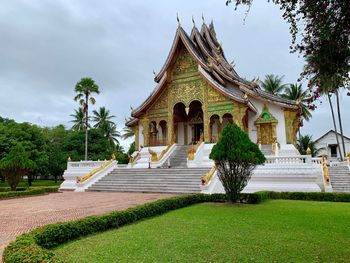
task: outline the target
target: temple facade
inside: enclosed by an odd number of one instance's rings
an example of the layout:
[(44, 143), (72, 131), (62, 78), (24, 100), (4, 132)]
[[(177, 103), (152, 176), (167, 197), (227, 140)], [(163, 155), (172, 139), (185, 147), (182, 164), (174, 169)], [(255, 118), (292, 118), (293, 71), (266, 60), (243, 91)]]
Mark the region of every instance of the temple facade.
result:
[(229, 123), (235, 122), (241, 129), (247, 133), (252, 141), (262, 145), (269, 145), (276, 144), (283, 145), (296, 143), (296, 135), (300, 125), (300, 108), (297, 102), (289, 100), (267, 93), (260, 88), (258, 83), (245, 80), (239, 76), (232, 65), (227, 60), (221, 45), (217, 39), (213, 23), (207, 25), (204, 21), (200, 29), (194, 25), (190, 34), (187, 34), (179, 23), (170, 52), (161, 70), (155, 77), (156, 86), (147, 99), (137, 108), (133, 110), (131, 114), (133, 118), (126, 125), (132, 128), (135, 134), (136, 148), (171, 145), (175, 143), (179, 145), (186, 145), (195, 144), (201, 141), (208, 143), (215, 143), (218, 139), (223, 128)]

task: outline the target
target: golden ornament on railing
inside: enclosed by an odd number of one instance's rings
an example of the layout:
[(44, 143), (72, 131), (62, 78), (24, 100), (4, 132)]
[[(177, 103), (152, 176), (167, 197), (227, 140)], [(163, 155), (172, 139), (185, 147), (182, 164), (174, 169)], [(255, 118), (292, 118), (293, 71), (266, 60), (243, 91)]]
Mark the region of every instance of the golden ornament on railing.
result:
[(348, 164), (350, 167), (350, 151), (349, 151), (346, 156), (347, 156)]
[(77, 177), (77, 183), (81, 183), (87, 180), (105, 168), (113, 162), (114, 161), (113, 159), (105, 162), (99, 167), (92, 170), (85, 175), (83, 176)]
[(323, 176), (326, 183), (328, 184), (330, 180), (329, 177), (329, 172), (328, 170), (326, 158), (324, 154), (322, 156), (322, 164)]
[(68, 162), (71, 162), (72, 160), (70, 156), (68, 158)]
[(139, 159), (140, 155), (139, 151), (134, 157), (130, 155), (129, 156), (129, 163), (133, 164)]
[(158, 160), (157, 153), (154, 151), (153, 151), (149, 146), (148, 151), (151, 156), (151, 160), (152, 162), (156, 162)]
[(114, 153), (112, 153), (111, 158), (111, 160), (116, 160), (116, 157)]
[(152, 162), (156, 162), (160, 161), (171, 147), (174, 144), (170, 144), (172, 145), (169, 145), (161, 152), (159, 156), (156, 155), (158, 154), (149, 147), (148, 149), (148, 153), (149, 152), (151, 156), (151, 160)]
[(201, 177), (201, 181), (202, 185), (207, 185), (211, 180), (216, 170), (216, 165), (214, 165), (206, 175)]
[(312, 152), (309, 146), (306, 151), (307, 156), (308, 155), (311, 155)]
[(202, 133), (198, 142), (194, 145), (192, 144), (191, 148), (188, 151), (188, 160), (194, 160), (195, 154), (197, 151), (199, 147), (203, 141), (203, 133)]

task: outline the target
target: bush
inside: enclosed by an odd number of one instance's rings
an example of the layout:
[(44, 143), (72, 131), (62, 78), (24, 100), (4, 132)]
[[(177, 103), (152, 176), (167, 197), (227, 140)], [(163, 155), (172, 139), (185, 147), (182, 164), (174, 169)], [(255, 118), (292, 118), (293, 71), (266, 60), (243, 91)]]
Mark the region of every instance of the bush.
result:
[(37, 244), (45, 248), (51, 248), (63, 243), (86, 235), (129, 224), (139, 220), (163, 214), (169, 211), (188, 206), (193, 204), (205, 202), (225, 202), (226, 200), (225, 195), (219, 194), (213, 195), (198, 194), (194, 195), (189, 195), (160, 200), (150, 203), (132, 208), (119, 212), (114, 212), (100, 216), (92, 216), (82, 219), (65, 223), (55, 224), (49, 225), (38, 231), (34, 238)]
[(24, 175), (28, 172), (34, 167), (34, 163), (30, 160), (22, 144), (18, 143), (12, 147), (10, 151), (0, 162), (0, 169), (5, 176), (12, 191), (15, 191), (23, 175)]
[(266, 200), (267, 199), (283, 199), (296, 200), (315, 201), (319, 201), (340, 202), (350, 202), (350, 194), (344, 193), (337, 193), (315, 192), (279, 192), (261, 191), (263, 192), (258, 192), (255, 194), (267, 196)]
[(227, 197), (230, 202), (235, 202), (240, 201), (240, 192), (243, 190), (251, 176), (252, 171), (256, 165), (265, 163), (265, 158), (256, 144), (250, 141), (248, 135), (241, 130), (236, 124), (228, 124), (223, 130), (218, 142), (213, 148), (210, 154), (210, 159), (214, 159), (217, 169), (219, 178), (225, 190)]
[(58, 188), (57, 186), (53, 186), (51, 187), (33, 187), (25, 190), (19, 191), (0, 192), (0, 200), (3, 199), (5, 199), (17, 197), (21, 197), (37, 195), (48, 193), (58, 192)]

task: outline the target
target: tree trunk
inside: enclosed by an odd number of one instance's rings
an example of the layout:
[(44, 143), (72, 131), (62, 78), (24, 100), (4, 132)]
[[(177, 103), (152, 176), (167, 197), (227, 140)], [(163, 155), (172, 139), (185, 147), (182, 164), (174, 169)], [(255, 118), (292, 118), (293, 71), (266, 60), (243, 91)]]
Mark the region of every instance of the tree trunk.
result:
[(86, 93), (85, 102), (85, 161), (89, 160), (88, 159), (88, 96)]
[[(340, 107), (339, 94), (337, 90), (336, 92), (337, 106), (338, 118), (341, 135), (342, 145), (343, 154), (342, 159), (345, 159), (346, 155), (345, 144), (343, 132), (342, 122), (341, 117)], [(340, 144), (339, 147), (340, 149)]]
[(32, 187), (32, 176), (29, 174), (27, 174), (27, 179), (29, 188), (31, 185)]
[(340, 147), (338, 135), (336, 123), (335, 119), (333, 106), (331, 101), (331, 97), (329, 93), (328, 94), (328, 100), (330, 105), (332, 116), (334, 128), (336, 136), (336, 140), (338, 145), (341, 162), (343, 160), (342, 155), (341, 149)]

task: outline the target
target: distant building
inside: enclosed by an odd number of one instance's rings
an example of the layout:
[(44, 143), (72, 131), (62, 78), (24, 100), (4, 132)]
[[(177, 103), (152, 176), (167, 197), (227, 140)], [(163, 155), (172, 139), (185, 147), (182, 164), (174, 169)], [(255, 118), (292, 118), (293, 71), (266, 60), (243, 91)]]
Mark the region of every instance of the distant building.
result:
[[(343, 151), (341, 135), (342, 134), (338, 133), (338, 136), (340, 147), (337, 143), (335, 130), (329, 130), (329, 131), (316, 140), (315, 143), (316, 148), (320, 149), (322, 148), (324, 149), (320, 151), (320, 156), (323, 152), (330, 159), (335, 160), (340, 158), (340, 157), (339, 146), (342, 152)], [(350, 138), (344, 135), (344, 141), (345, 145), (346, 153), (350, 151)]]

